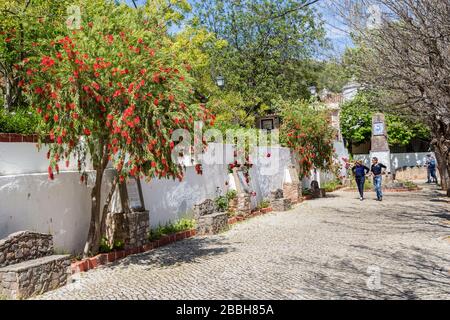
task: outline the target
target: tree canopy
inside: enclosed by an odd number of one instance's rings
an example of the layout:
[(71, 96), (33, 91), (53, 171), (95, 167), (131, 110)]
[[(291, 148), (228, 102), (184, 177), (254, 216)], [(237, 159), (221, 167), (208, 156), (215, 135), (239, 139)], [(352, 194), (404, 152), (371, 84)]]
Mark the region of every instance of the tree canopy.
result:
[[(362, 91), (354, 99), (346, 103), (342, 106), (341, 121), (342, 132), (343, 136), (349, 144), (361, 144), (365, 142), (370, 141), (372, 133), (372, 118), (375, 113), (383, 110), (377, 104), (373, 94)], [(394, 113), (385, 113), (388, 132), (388, 141), (391, 146), (404, 146), (409, 144), (415, 138), (426, 140), (430, 140), (430, 133), (427, 127), (423, 124), (411, 121)]]

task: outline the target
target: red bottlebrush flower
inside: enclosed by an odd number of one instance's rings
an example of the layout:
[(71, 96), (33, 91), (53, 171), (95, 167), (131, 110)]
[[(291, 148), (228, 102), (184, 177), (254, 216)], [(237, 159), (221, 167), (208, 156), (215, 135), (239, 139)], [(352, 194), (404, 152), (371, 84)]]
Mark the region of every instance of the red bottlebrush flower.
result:
[(170, 96), (169, 94), (169, 100), (170, 102), (174, 102), (175, 98), (175, 96), (171, 94)]
[(182, 82), (186, 81), (185, 80), (185, 77), (184, 76), (180, 76), (179, 80)]
[(50, 117), (50, 115), (49, 114), (45, 114), (44, 118), (44, 122), (48, 122), (48, 121)]
[(97, 79), (100, 75), (98, 72), (95, 72), (94, 75)]
[(49, 178), (50, 180), (54, 180), (54, 176), (52, 167), (50, 165), (48, 168), (48, 172)]
[(41, 65), (48, 67), (50, 67), (54, 65), (55, 63), (55, 61), (49, 57), (45, 56), (43, 57), (42, 57), (41, 61)]
[(83, 183), (84, 183), (85, 178), (83, 174), (80, 178), (80, 182)]
[(160, 74), (158, 73), (154, 73), (152, 78), (153, 82), (158, 83), (160, 83)]
[(72, 118), (75, 120), (79, 118), (79, 117), (78, 113), (72, 113)]
[(134, 124), (139, 124), (140, 123), (140, 119), (139, 116), (136, 116), (134, 119)]
[(143, 43), (143, 39), (139, 38), (138, 41), (138, 43), (142, 44)]
[(43, 108), (38, 107), (37, 109), (37, 113), (40, 114), (41, 114), (43, 110), (41, 109)]
[(159, 100), (156, 98), (155, 98), (153, 103), (154, 103), (155, 106), (158, 106), (159, 104)]
[(56, 113), (53, 118), (56, 123), (59, 119), (59, 117)]
[(156, 168), (157, 165), (156, 162), (152, 161), (151, 163), (151, 167), (154, 168)]
[(171, 142), (170, 143), (170, 149), (174, 149), (175, 145), (173, 141)]
[(145, 75), (146, 73), (146, 69), (141, 69), (140, 72), (141, 75)]
[(42, 94), (43, 93), (43, 89), (40, 87), (36, 87), (35, 90), (34, 90), (36, 94)]
[(271, 153), (268, 153), (267, 156), (269, 159), (271, 157)]
[(58, 136), (57, 141), (58, 145), (62, 145), (63, 141), (61, 136)]
[(160, 120), (158, 118), (156, 121), (156, 125), (159, 127), (161, 124)]
[(92, 86), (95, 90), (99, 90), (100, 89), (100, 85), (95, 82), (94, 83), (93, 81)]
[(70, 161), (68, 160), (65, 161), (66, 168), (68, 168), (70, 165)]
[(84, 130), (84, 134), (87, 136), (90, 136), (91, 135), (91, 131), (89, 129), (85, 128)]

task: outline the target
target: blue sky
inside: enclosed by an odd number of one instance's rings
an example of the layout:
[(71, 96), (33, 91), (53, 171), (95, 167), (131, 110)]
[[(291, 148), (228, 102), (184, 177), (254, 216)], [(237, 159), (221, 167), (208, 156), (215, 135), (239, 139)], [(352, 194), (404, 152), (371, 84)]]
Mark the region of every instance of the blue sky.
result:
[[(325, 23), (325, 27), (327, 32), (327, 36), (330, 40), (333, 46), (333, 50), (325, 55), (326, 56), (340, 57), (347, 47), (352, 47), (352, 42), (349, 35), (347, 31), (347, 27), (337, 19), (335, 14), (333, 11), (333, 3), (336, 0), (321, 0), (314, 5), (317, 9), (322, 15)], [(148, 0), (135, 0), (136, 4), (141, 5), (143, 4)], [(133, 5), (131, 0), (125, 0), (129, 5)], [(193, 3), (196, 0), (188, 0)]]

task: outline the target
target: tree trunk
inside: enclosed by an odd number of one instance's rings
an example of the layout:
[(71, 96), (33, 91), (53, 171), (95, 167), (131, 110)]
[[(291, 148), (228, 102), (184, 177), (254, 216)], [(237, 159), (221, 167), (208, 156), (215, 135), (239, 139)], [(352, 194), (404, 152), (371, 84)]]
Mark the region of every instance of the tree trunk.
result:
[(94, 255), (98, 253), (99, 244), (100, 240), (100, 233), (101, 229), (100, 227), (101, 189), (103, 178), (104, 168), (97, 168), (96, 173), (96, 181), (91, 193), (91, 218), (89, 231), (83, 254), (86, 259), (90, 254)]
[(103, 180), (104, 172), (107, 166), (108, 162), (108, 155), (107, 151), (106, 146), (101, 140), (99, 143), (100, 147), (99, 150), (98, 161), (94, 161), (94, 168), (96, 171), (96, 178), (94, 186), (91, 193), (91, 218), (89, 231), (83, 254), (85, 258), (91, 255), (95, 255), (98, 253), (99, 249), (101, 234), (101, 189)]
[(101, 236), (106, 235), (106, 222), (109, 206), (111, 202), (113, 196), (116, 190), (118, 182), (118, 176), (116, 175), (113, 180), (112, 186), (110, 191), (106, 199), (101, 218), (101, 233), (100, 231)]
[(11, 87), (10, 82), (8, 78), (7, 74), (5, 74), (4, 81), (5, 88), (4, 101), (4, 108), (8, 111), (12, 110), (11, 109)]
[(438, 169), (441, 179), (441, 186), (443, 190), (448, 190), (450, 185), (449, 184), (449, 179), (448, 166), (443, 155), (441, 150), (436, 145), (435, 152), (436, 156), (438, 165)]

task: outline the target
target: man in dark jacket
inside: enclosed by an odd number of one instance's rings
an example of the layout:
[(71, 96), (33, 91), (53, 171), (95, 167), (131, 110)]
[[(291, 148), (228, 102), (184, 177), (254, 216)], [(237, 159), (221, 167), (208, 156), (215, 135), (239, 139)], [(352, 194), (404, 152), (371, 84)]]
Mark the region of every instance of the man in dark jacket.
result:
[(377, 199), (378, 201), (382, 201), (383, 199), (382, 186), (382, 180), (383, 170), (387, 169), (387, 168), (384, 164), (379, 163), (378, 158), (374, 157), (372, 160), (372, 164), (371, 171), (374, 177), (374, 182), (375, 190), (377, 195)]
[(354, 175), (356, 180), (356, 182), (360, 196), (360, 200), (363, 201), (364, 199), (364, 195), (365, 185), (366, 175), (370, 172), (369, 168), (363, 165), (362, 161), (357, 161), (355, 166), (352, 169)]

